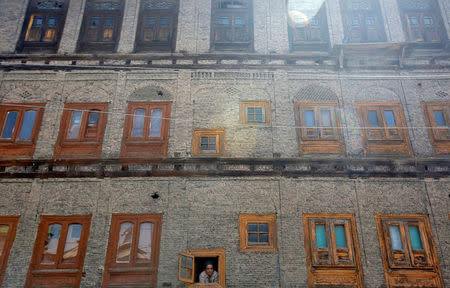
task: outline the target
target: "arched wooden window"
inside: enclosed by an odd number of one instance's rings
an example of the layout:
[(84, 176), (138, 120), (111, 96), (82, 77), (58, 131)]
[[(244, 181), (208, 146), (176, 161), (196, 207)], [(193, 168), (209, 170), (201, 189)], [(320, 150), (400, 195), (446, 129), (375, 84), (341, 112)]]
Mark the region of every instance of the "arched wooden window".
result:
[(384, 42), (386, 38), (381, 13), (378, 0), (340, 0), (344, 27), (344, 43), (351, 43)]
[(431, 0), (400, 0), (398, 1), (401, 13), (403, 26), (405, 31), (407, 40), (413, 42), (426, 42), (431, 43), (436, 42), (440, 42), (445, 39), (442, 19), (437, 1)]
[(84, 52), (98, 51), (103, 52), (113, 52), (116, 50), (121, 29), (124, 6), (124, 0), (111, 0), (107, 1), (103, 0), (88, 0), (86, 4), (85, 12), (79, 40), (79, 51)]
[(212, 25), (211, 46), (212, 50), (247, 51), (251, 51), (253, 48), (253, 28), (252, 5), (252, 0), (212, 0)]
[(327, 48), (329, 40), (325, 1), (316, 1), (288, 0), (288, 19), (289, 35), (291, 50), (302, 50), (322, 48), (323, 49)]
[(178, 0), (142, 0), (140, 8), (139, 20), (138, 25), (136, 41), (136, 52), (147, 51), (174, 51), (175, 47), (178, 12)]
[(38, 0), (31, 0), (29, 3), (19, 42), (17, 46), (17, 51), (22, 52), (31, 52), (35, 51), (44, 52), (56, 52), (58, 48), (65, 22), (69, 1), (70, 0), (50, 0), (46, 1)]

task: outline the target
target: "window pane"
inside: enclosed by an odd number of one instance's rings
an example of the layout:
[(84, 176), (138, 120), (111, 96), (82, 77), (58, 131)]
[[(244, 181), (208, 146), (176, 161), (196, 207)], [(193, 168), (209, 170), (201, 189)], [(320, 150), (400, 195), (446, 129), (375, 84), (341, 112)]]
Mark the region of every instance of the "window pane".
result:
[(332, 126), (331, 121), (331, 111), (329, 110), (322, 110), (321, 113), (321, 126), (324, 127), (330, 127)]
[(260, 224), (259, 225), (259, 232), (262, 233), (266, 233), (270, 232), (268, 230), (268, 224), (266, 223), (262, 223)]
[(258, 242), (258, 234), (256, 233), (249, 233), (248, 236), (248, 243), (251, 244), (257, 244)]
[(326, 235), (325, 229), (325, 225), (316, 225), (315, 227), (317, 248), (327, 248)]
[(137, 261), (140, 262), (150, 262), (151, 258), (152, 242), (153, 227), (153, 223), (141, 223), (140, 227), (139, 236), (138, 248), (137, 255)]
[(392, 250), (403, 250), (403, 244), (401, 238), (399, 227), (399, 226), (394, 225), (396, 226), (389, 226), (389, 231), (390, 235), (391, 245)]
[(306, 126), (309, 127), (315, 127), (315, 122), (314, 111), (312, 110), (306, 110), (305, 112), (305, 116)]
[(412, 248), (414, 250), (423, 250), (423, 247), (421, 238), (419, 228), (418, 226), (409, 226), (409, 230)]
[(82, 225), (80, 224), (69, 224), (68, 229), (62, 262), (65, 263), (76, 263), (79, 247), (80, 237), (81, 239)]
[(369, 126), (374, 127), (379, 127), (377, 112), (372, 110), (373, 111), (368, 111), (369, 125)]
[(268, 244), (269, 242), (269, 235), (267, 234), (259, 234), (259, 243), (262, 244)]
[(347, 246), (346, 240), (345, 229), (344, 225), (335, 225), (335, 232), (336, 246), (339, 248), (346, 248)]
[(91, 127), (96, 127), (98, 125), (99, 117), (99, 112), (95, 111), (91, 111), (89, 112), (88, 121), (88, 126)]
[(248, 226), (248, 232), (256, 232), (258, 231), (258, 227), (256, 226), (259, 224), (253, 223), (249, 223)]
[(143, 135), (143, 131), (145, 119), (145, 112), (147, 112), (143, 109), (136, 109), (134, 113), (133, 124), (132, 133), (132, 137), (142, 137)]
[(385, 110), (384, 113), (387, 127), (395, 127), (396, 125), (394, 114), (392, 110)]
[(5, 225), (0, 225), (0, 256), (2, 256), (4, 248), (6, 244), (7, 235), (9, 230), (9, 226)]
[(153, 109), (151, 112), (150, 132), (150, 137), (159, 137), (161, 136), (162, 120), (162, 110), (160, 109)]
[(433, 110), (436, 126), (441, 127), (445, 127), (447, 126), (446, 123), (443, 111), (441, 110), (435, 110), (434, 112)]
[(54, 264), (55, 262), (56, 255), (60, 236), (61, 229), (61, 225), (59, 224), (52, 224), (48, 226), (48, 232), (46, 240), (44, 242), (44, 251), (41, 260), (41, 264)]
[(82, 111), (73, 111), (71, 120), (68, 133), (67, 135), (67, 139), (77, 139), (79, 134), (81, 123), (82, 115)]
[(134, 227), (133, 223), (126, 222), (128, 223), (122, 223), (120, 227), (118, 246), (117, 251), (116, 262), (119, 263), (128, 263), (130, 262), (131, 250), (133, 234), (133, 227)]
[(27, 111), (25, 112), (20, 132), (18, 140), (30, 140), (33, 131), (35, 120), (37, 113), (37, 111), (31, 110), (32, 111)]
[(6, 120), (3, 128), (2, 137), (0, 138), (5, 139), (11, 139), (13, 134), (17, 119), (18, 115), (18, 112), (14, 111), (11, 111), (7, 113), (7, 115)]

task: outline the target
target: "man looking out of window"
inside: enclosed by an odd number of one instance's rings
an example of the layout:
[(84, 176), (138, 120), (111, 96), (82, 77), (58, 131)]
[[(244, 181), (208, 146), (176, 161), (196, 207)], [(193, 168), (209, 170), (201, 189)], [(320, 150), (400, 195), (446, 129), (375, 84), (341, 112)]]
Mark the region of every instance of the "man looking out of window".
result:
[(199, 277), (199, 282), (202, 283), (217, 283), (218, 281), (218, 274), (215, 270), (214, 272), (213, 263), (209, 261), (207, 261), (205, 266), (205, 270), (202, 272), (201, 273)]

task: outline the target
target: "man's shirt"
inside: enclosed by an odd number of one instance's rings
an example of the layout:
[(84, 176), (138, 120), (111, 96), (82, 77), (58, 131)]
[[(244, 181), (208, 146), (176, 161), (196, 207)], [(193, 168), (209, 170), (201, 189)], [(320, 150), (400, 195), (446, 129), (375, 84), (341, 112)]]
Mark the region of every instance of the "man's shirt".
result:
[(218, 283), (218, 274), (215, 270), (213, 273), (209, 278), (205, 271), (203, 271), (200, 275), (199, 278), (199, 282), (202, 283)]

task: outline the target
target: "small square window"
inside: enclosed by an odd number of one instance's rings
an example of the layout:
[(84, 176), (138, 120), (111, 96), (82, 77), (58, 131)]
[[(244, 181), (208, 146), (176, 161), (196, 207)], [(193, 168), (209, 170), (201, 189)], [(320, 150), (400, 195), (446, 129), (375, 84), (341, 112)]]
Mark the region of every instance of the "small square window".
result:
[(244, 124), (270, 124), (270, 101), (241, 101), (240, 110), (241, 108), (240, 117), (240, 122)]
[(307, 257), (309, 282), (312, 286), (320, 284), (325, 286), (329, 286), (362, 287), (363, 283), (361, 265), (360, 254), (356, 229), (355, 216), (352, 214), (303, 214), (303, 221), (305, 237), (305, 248)]
[(422, 104), (425, 116), (425, 121), (427, 128), (430, 140), (435, 150), (436, 154), (450, 154), (450, 129), (449, 125), (450, 121), (450, 102), (432, 102), (430, 103), (424, 103)]
[(273, 252), (277, 251), (276, 221), (276, 214), (263, 215), (245, 214), (240, 214), (239, 219), (240, 247), (240, 251), (251, 252)]
[[(433, 287), (444, 287), (442, 280), (442, 276), (429, 221), (427, 216), (419, 215), (375, 215), (380, 246), (382, 251), (383, 266), (385, 271), (386, 282), (391, 284), (394, 287), (400, 286), (409, 287), (429, 287), (431, 282)], [(414, 275), (414, 277), (398, 277), (398, 275)]]
[(193, 130), (192, 149), (192, 155), (224, 155), (224, 129), (218, 129), (216, 130)]

